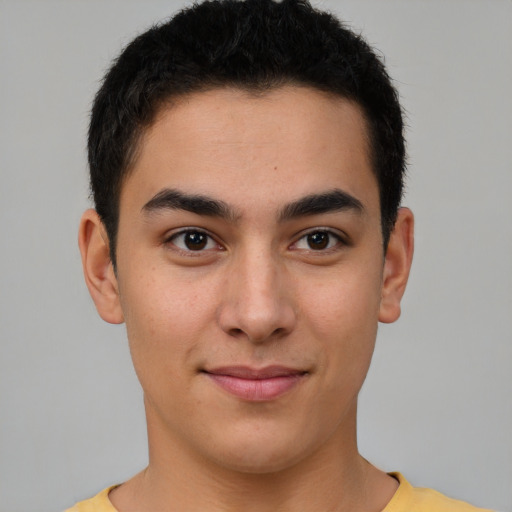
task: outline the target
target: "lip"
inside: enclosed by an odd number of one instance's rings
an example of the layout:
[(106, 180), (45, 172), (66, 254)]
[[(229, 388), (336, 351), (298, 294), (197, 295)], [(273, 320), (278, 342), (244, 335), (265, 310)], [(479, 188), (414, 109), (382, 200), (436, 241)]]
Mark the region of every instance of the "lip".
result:
[(285, 394), (301, 382), (308, 372), (283, 366), (269, 366), (259, 369), (243, 366), (219, 367), (211, 370), (205, 370), (202, 372), (220, 387), (229, 393), (244, 400), (258, 402), (274, 400)]

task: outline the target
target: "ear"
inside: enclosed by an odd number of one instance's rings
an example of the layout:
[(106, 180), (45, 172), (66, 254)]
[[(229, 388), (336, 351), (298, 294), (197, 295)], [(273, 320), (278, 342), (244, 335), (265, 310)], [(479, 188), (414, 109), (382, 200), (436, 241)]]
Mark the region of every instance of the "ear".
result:
[(108, 237), (104, 226), (99, 216), (95, 210), (89, 208), (82, 216), (79, 229), (79, 243), (85, 280), (91, 296), (102, 319), (110, 323), (117, 324), (122, 323), (124, 319), (120, 303), (117, 280), (110, 257)]
[(400, 303), (405, 290), (412, 262), (414, 247), (414, 218), (412, 212), (407, 208), (400, 208), (395, 225), (390, 237), (386, 253), (383, 274), (383, 281), (379, 314), (379, 321), (385, 323), (391, 323), (395, 321), (399, 318), (401, 312)]

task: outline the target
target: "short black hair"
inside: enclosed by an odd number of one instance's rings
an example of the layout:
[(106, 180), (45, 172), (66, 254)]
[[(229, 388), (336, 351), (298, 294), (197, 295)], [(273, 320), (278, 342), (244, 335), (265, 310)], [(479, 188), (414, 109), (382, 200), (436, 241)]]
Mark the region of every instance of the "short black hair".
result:
[(380, 58), (368, 43), (330, 14), (313, 8), (307, 0), (207, 0), (180, 11), (168, 21), (154, 26), (134, 39), (121, 53), (107, 73), (93, 103), (88, 140), (88, 153), (92, 193), (96, 209), (106, 228), (110, 243), (110, 255), (115, 268), (115, 252), (119, 215), (119, 199), (123, 180), (129, 172), (141, 136), (164, 103), (174, 97), (219, 87), (234, 87), (257, 92), (264, 92), (287, 84), (307, 86), (354, 101), (360, 106), (367, 122), (372, 166), (379, 185), (383, 240), (386, 247), (397, 216), (402, 194), (406, 159), (402, 114), (397, 93)]

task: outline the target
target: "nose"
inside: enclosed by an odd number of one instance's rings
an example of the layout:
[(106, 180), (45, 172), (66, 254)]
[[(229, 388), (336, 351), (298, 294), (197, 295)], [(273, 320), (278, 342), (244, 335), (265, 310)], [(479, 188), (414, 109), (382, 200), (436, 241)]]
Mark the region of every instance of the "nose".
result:
[(231, 336), (238, 338), (245, 338), (254, 343), (262, 343), (268, 340), (275, 340), (288, 334), (294, 329), (297, 319), (296, 311), (291, 299), (292, 291), (287, 284), (286, 270), (273, 259), (271, 254), (265, 255), (261, 252), (259, 254), (241, 255), (231, 267), (224, 290), (222, 291), (223, 297), (218, 312), (218, 321), (221, 328)]

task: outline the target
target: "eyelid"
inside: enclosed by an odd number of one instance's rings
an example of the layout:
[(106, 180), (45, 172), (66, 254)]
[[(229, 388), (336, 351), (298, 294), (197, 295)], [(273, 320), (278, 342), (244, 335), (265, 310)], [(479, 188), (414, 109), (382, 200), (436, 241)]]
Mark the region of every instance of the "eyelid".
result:
[[(179, 228), (165, 234), (163, 240), (163, 244), (166, 246), (172, 245), (174, 251), (190, 256), (200, 256), (201, 254), (208, 253), (216, 249), (219, 250), (224, 250), (224, 246), (220, 243), (216, 237), (206, 229), (193, 226), (188, 226)], [(180, 247), (173, 242), (179, 236), (185, 235), (188, 233), (201, 233), (208, 237), (217, 246), (213, 248), (199, 250), (185, 249)]]
[[(316, 226), (305, 230), (297, 234), (294, 242), (289, 246), (293, 250), (303, 250), (318, 254), (322, 253), (326, 253), (336, 249), (337, 247), (341, 246), (341, 247), (350, 245), (349, 239), (347, 235), (341, 231), (330, 227)], [(326, 233), (330, 236), (334, 237), (338, 242), (335, 246), (324, 249), (300, 249), (294, 248), (298, 243), (300, 241), (306, 237), (315, 233)]]

